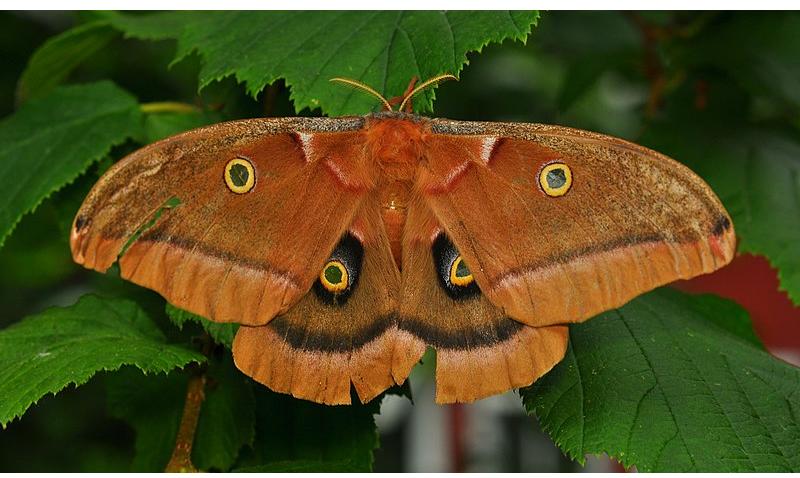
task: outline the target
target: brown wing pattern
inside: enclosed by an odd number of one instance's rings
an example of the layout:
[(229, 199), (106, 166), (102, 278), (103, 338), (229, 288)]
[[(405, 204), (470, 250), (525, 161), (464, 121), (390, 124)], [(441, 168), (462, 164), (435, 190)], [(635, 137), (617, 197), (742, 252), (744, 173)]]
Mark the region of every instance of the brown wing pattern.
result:
[[(410, 205), (408, 223), (404, 237), (403, 276), (403, 291), (398, 328), (415, 342), (423, 343), (436, 348), (436, 401), (440, 403), (468, 402), (515, 388), (529, 385), (548, 371), (563, 358), (567, 345), (567, 326), (531, 327), (510, 318), (477, 290), (467, 294), (451, 296), (441, 284), (434, 255), (437, 248), (450, 247), (442, 229), (420, 197)], [(394, 368), (399, 369), (399, 375), (407, 374), (407, 354), (396, 352)]]
[[(428, 138), (427, 157), (418, 185), (434, 214), (464, 256), (484, 294), (511, 317), (530, 325), (539, 326), (582, 321), (610, 308), (618, 307), (637, 295), (674, 280), (710, 272), (730, 262), (735, 250), (735, 235), (727, 212), (707, 185), (684, 166), (651, 150), (609, 137), (570, 129), (535, 125), (448, 122), (443, 120), (432, 123), (435, 134)], [(539, 172), (547, 163), (562, 162), (571, 168), (573, 180), (571, 189), (561, 197), (548, 197), (538, 183)]]
[[(178, 198), (182, 204), (167, 211), (131, 245), (119, 260), (122, 276), (162, 294), (173, 304), (216, 321), (262, 324), (288, 308), (307, 292), (323, 263), (349, 224), (371, 184), (360, 145), (359, 122), (323, 120), (248, 120), (217, 125), (180, 135), (139, 150), (113, 167), (92, 190), (75, 218), (71, 244), (75, 261), (103, 272), (114, 262), (128, 239), (150, 220), (154, 212), (170, 198)], [(228, 161), (237, 157), (247, 158), (255, 169), (256, 183), (250, 193), (235, 194), (224, 185), (224, 168)], [(306, 146), (297, 132), (317, 131)], [(347, 171), (348, 184), (342, 184), (341, 171)], [(335, 127), (344, 131), (328, 134)]]
[[(339, 247), (354, 249), (349, 254), (363, 257), (347, 267), (351, 275), (357, 274), (357, 281), (353, 285), (351, 294), (344, 299), (333, 299), (325, 295), (318, 280), (309, 292), (297, 304), (265, 326), (240, 328), (234, 343), (234, 359), (240, 369), (271, 389), (325, 404), (349, 404), (351, 382), (361, 402), (367, 402), (390, 386), (404, 381), (411, 367), (401, 376), (393, 376), (391, 364), (394, 351), (400, 283), (400, 274), (392, 258), (390, 246), (378, 214), (376, 201), (366, 201)], [(423, 351), (419, 351), (412, 364), (418, 361)], [(398, 348), (405, 342), (401, 338), (397, 343)]]

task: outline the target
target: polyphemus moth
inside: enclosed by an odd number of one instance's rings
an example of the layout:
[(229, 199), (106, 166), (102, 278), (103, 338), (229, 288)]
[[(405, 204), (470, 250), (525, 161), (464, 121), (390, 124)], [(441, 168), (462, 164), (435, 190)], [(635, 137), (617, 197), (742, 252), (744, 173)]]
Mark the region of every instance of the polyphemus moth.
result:
[(609, 136), (553, 125), (457, 121), (420, 117), (407, 112), (410, 98), (422, 88), (445, 77), (437, 77), (408, 92), (398, 111), (367, 85), (349, 82), (378, 96), (387, 110), (362, 117), (249, 119), (218, 124), (180, 134), (140, 149), (111, 167), (91, 190), (77, 214), (70, 235), (74, 261), (102, 272), (118, 260), (122, 277), (158, 292), (174, 305), (216, 321), (241, 323), (232, 348), (237, 367), (270, 389), (324, 404), (350, 404), (352, 388), (363, 403), (406, 379), (429, 345), (437, 350), (437, 403), (466, 402), (531, 384), (562, 359), (567, 347), (569, 323), (581, 322), (663, 284), (713, 271), (731, 261), (735, 251), (735, 235), (730, 217), (711, 189), (685, 166), (652, 150)]

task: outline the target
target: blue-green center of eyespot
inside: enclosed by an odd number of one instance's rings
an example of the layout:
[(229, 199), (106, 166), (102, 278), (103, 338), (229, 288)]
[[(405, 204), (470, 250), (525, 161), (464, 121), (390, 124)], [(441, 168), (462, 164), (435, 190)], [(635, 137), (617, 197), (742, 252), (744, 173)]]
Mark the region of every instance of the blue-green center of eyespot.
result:
[(231, 180), (235, 186), (240, 187), (245, 186), (249, 178), (249, 172), (247, 168), (243, 165), (238, 163), (231, 166), (229, 174)]
[(456, 269), (455, 273), (456, 277), (468, 277), (471, 273), (469, 269), (463, 260), (464, 259), (460, 260), (456, 267)]
[(331, 265), (326, 268), (324, 274), (327, 281), (332, 284), (339, 284), (342, 282), (343, 278), (342, 270), (338, 266)]
[(547, 172), (546, 180), (550, 188), (557, 189), (561, 187), (565, 184), (567, 180), (565, 171), (561, 168), (555, 168)]

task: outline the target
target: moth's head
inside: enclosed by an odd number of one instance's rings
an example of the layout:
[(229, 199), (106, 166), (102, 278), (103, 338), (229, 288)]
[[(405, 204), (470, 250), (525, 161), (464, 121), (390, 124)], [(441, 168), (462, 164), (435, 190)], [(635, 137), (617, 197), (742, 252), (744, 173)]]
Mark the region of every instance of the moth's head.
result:
[(423, 146), (422, 141), (423, 129), (419, 123), (427, 119), (400, 112), (384, 112), (368, 117), (370, 127), (366, 129), (366, 145), (375, 157), (380, 157), (383, 164), (399, 164), (417, 161), (422, 156)]
[(392, 98), (388, 100), (374, 89), (367, 85), (356, 80), (336, 77), (329, 81), (342, 83), (346, 85), (351, 86), (367, 93), (375, 97), (381, 101), (385, 112), (394, 112), (393, 105), (400, 104), (396, 111), (400, 113), (406, 113), (411, 114), (413, 110), (412, 98), (421, 91), (442, 81), (449, 80), (459, 80), (451, 74), (444, 74), (433, 77), (427, 80), (415, 87), (416, 77), (412, 78), (406, 91), (402, 96)]

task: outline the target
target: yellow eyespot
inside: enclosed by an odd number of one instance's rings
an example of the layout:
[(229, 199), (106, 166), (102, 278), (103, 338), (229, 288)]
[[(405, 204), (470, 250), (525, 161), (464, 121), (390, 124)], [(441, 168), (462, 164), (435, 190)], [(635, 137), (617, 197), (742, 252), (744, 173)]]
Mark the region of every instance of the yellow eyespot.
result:
[(548, 196), (555, 197), (562, 196), (568, 192), (572, 184), (572, 174), (570, 169), (565, 163), (552, 163), (545, 166), (541, 171), (539, 177), (539, 183), (543, 190)]
[(468, 286), (474, 282), (474, 278), (460, 254), (452, 264), (450, 270), (450, 282), (454, 285), (462, 287)]
[(339, 293), (348, 288), (349, 278), (347, 270), (342, 262), (335, 260), (331, 260), (325, 264), (319, 277), (321, 283), (325, 289), (332, 293)]
[(248, 160), (240, 158), (236, 158), (231, 160), (226, 164), (224, 176), (226, 184), (231, 191), (238, 194), (243, 194), (249, 192), (253, 187), (255, 183), (255, 172), (253, 166)]

